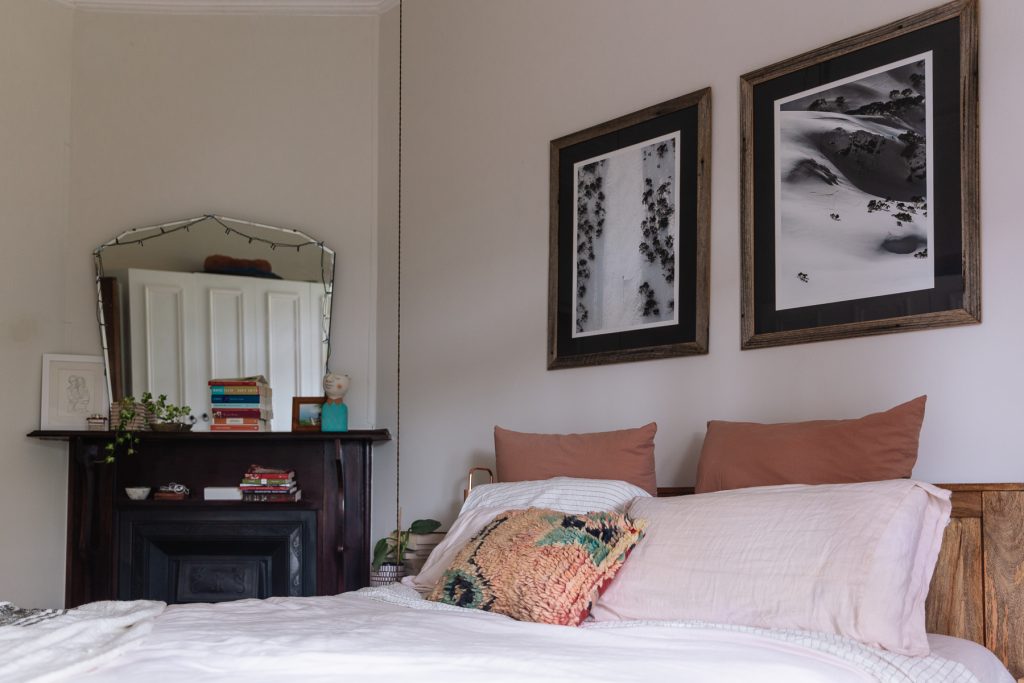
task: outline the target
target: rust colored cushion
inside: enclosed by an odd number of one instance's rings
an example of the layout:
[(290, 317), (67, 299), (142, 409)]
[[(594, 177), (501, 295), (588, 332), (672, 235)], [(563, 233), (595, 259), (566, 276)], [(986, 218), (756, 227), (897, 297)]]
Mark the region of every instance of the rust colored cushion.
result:
[(858, 419), (813, 421), (794, 423), (766, 424), (741, 422), (709, 421), (698, 466), (696, 492), (701, 493), (748, 487), (788, 484), (830, 484), (888, 480), (910, 477), (917, 458), (919, 437), (925, 410), (926, 396), (921, 396), (884, 412), (874, 413)]
[(587, 434), (538, 434), (517, 432), (495, 427), (494, 433), (497, 473), (497, 480), (501, 482), (540, 480), (558, 476), (626, 481), (642, 488), (653, 495), (657, 493), (654, 458), (654, 439), (658, 425), (653, 422), (638, 428)]

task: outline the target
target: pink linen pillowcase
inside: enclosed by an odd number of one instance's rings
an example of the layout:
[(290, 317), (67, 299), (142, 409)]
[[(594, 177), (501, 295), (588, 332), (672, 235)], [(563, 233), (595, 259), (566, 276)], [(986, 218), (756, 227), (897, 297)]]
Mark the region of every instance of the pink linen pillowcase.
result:
[(831, 484), (909, 478), (918, 455), (919, 438), (925, 410), (926, 396), (922, 396), (885, 411), (850, 420), (823, 420), (793, 423), (765, 424), (744, 422), (710, 421), (698, 465), (696, 492), (701, 493), (748, 487), (787, 484)]
[(596, 621), (635, 620), (698, 620), (776, 629), (800, 629), (834, 633), (901, 654), (919, 656), (930, 652), (925, 629), (925, 601), (951, 508), (949, 492), (911, 479), (851, 484), (760, 487), (680, 497), (635, 499), (627, 514), (647, 520), (646, 537), (591, 612)]
[(569, 514), (542, 508), (506, 511), (487, 524), (457, 555), (427, 599), (467, 608), (501, 613), (521, 621), (576, 626), (587, 617), (594, 601), (623, 565), (630, 552), (642, 536), (645, 523), (615, 512), (594, 512), (583, 514)]
[(497, 477), (498, 482), (541, 480), (559, 476), (626, 481), (642, 488), (652, 495), (657, 493), (654, 458), (654, 440), (658, 425), (653, 422), (638, 428), (583, 434), (537, 434), (511, 431), (496, 426), (494, 431)]

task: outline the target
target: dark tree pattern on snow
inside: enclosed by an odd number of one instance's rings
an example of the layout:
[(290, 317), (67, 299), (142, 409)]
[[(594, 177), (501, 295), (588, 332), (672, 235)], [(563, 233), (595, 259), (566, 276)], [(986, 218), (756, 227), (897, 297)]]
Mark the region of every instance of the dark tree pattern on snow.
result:
[(595, 241), (602, 237), (604, 227), (606, 210), (604, 206), (605, 196), (603, 190), (604, 175), (607, 162), (602, 160), (585, 165), (580, 170), (577, 181), (577, 240), (576, 255), (577, 293), (576, 328), (578, 333), (584, 331), (584, 326), (589, 318), (589, 312), (582, 301), (587, 291), (588, 282), (592, 274), (592, 265), (595, 260)]
[[(662, 172), (657, 178), (645, 172), (644, 188), (641, 200), (645, 208), (645, 215), (641, 223), (642, 238), (638, 249), (648, 263), (660, 265), (662, 278), (670, 285), (675, 281), (675, 244), (672, 232), (672, 217), (675, 213), (674, 190), (672, 183), (673, 174)], [(668, 164), (674, 173), (675, 139), (669, 139), (644, 149), (642, 159), (647, 170), (653, 162), (655, 171), (662, 168), (662, 164)], [(645, 281), (638, 287), (642, 305), (642, 313), (645, 318), (661, 315), (661, 306), (650, 283)], [(674, 311), (674, 299), (670, 299), (664, 304), (669, 312)]]

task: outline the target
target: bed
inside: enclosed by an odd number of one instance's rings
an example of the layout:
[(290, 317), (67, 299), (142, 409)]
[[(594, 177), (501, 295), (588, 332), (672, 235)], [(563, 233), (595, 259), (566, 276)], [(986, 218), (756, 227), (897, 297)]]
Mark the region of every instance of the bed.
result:
[[(425, 681), (570, 681), (607, 682), (663, 679), (693, 681), (877, 681), (947, 683), (1011, 683), (1024, 673), (1024, 610), (1019, 589), (1024, 561), (1024, 486), (1017, 484), (946, 485), (943, 489), (907, 479), (835, 484), (780, 484), (687, 495), (688, 489), (653, 489), (653, 468), (645, 465), (634, 472), (641, 486), (619, 480), (561, 477), (478, 486), (420, 573), (401, 584), (324, 597), (290, 598), (170, 606), (150, 601), (92, 603), (75, 610), (20, 610), (0, 602), (0, 681), (191, 681), (369, 680), (381, 677), (413, 677)], [(570, 605), (577, 620), (535, 623), (460, 601), (475, 590), (500, 591), (511, 570), (488, 563), (544, 567), (533, 552), (549, 552), (551, 543), (535, 543), (509, 520), (546, 520), (560, 533), (607, 521), (622, 533), (603, 536), (610, 548), (596, 577)], [(490, 601), (534, 599), (555, 585), (568, 594), (567, 579), (513, 573), (508, 594)], [(608, 445), (559, 437), (561, 447), (608, 451)], [(653, 429), (641, 434), (640, 460), (653, 456)], [(483, 547), (509, 529), (518, 546)], [(484, 588), (467, 584), (465, 571), (486, 579)], [(585, 575), (595, 567), (572, 565), (566, 576)], [(540, 443), (528, 438), (528, 449), (535, 458)], [(632, 532), (628, 548), (617, 544)]]
[[(912, 657), (874, 648), (842, 636), (789, 629), (769, 629), (686, 620), (636, 620), (583, 623), (579, 628), (517, 621), (503, 615), (426, 601), (412, 586), (399, 584), (327, 597), (290, 598), (169, 606), (149, 601), (94, 603), (74, 611), (25, 611), (5, 615), (23, 625), (0, 628), (0, 681), (80, 681), (91, 683), (131, 680), (204, 682), (301, 680), (305, 681), (368, 680), (379, 677), (412, 676), (424, 681), (626, 681), (661, 678), (694, 681), (872, 681), (984, 683), (1011, 683), (1015, 679), (993, 653), (970, 639), (987, 639), (1004, 658), (1016, 656), (1017, 635), (1006, 627), (1020, 617), (1017, 591), (980, 571), (982, 557), (1006, 557), (1001, 531), (986, 526), (1020, 525), (1023, 510), (1015, 505), (1024, 491), (1013, 485), (955, 485), (955, 517), (947, 530), (929, 598), (928, 627), (968, 637), (929, 634), (930, 655)], [(1009, 551), (1019, 552), (1014, 538)]]

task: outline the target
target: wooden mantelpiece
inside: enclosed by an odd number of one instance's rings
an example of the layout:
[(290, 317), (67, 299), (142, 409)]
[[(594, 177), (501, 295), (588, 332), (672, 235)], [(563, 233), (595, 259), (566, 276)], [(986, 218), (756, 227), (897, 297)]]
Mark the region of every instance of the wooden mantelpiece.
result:
[[(328, 595), (367, 586), (370, 560), (369, 532), (371, 455), (373, 442), (390, 440), (387, 429), (335, 433), (299, 432), (214, 433), (206, 432), (170, 433), (138, 432), (141, 441), (134, 456), (121, 455), (113, 465), (102, 464), (103, 448), (114, 436), (109, 432), (75, 431), (34, 431), (28, 436), (69, 442), (68, 508), (65, 603), (70, 608), (90, 601), (128, 597), (119, 593), (119, 521), (141, 511), (171, 518), (179, 511), (185, 518), (236, 518), (271, 511), (312, 511), (316, 517), (315, 594)], [(250, 463), (293, 469), (304, 496), (300, 502), (283, 504), (203, 501), (204, 486), (235, 486)], [(129, 500), (123, 491), (126, 486), (157, 486), (173, 480), (191, 487), (190, 500), (166, 502)]]

